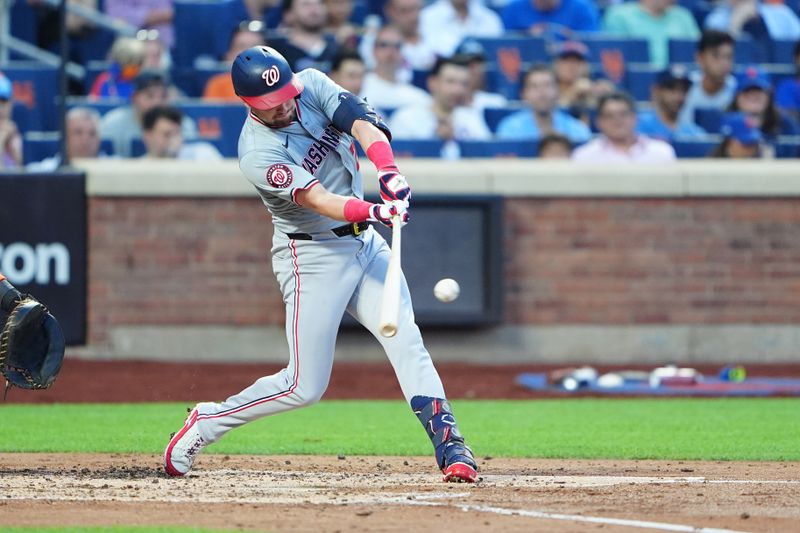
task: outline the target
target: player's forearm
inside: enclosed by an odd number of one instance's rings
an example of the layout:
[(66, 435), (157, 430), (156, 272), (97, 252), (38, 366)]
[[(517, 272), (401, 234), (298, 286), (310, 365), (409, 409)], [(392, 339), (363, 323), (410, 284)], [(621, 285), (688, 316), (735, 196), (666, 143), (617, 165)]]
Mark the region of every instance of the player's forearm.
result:
[(364, 150), (368, 157), (379, 171), (390, 169), (397, 169), (392, 149), (384, 132), (372, 124), (362, 120), (356, 120), (353, 125), (352, 133)]
[(302, 206), (313, 210), (323, 216), (337, 220), (344, 221), (348, 221), (345, 212), (345, 205), (354, 198), (343, 196), (329, 192), (320, 185), (317, 185), (309, 189), (298, 191), (296, 198), (297, 203)]

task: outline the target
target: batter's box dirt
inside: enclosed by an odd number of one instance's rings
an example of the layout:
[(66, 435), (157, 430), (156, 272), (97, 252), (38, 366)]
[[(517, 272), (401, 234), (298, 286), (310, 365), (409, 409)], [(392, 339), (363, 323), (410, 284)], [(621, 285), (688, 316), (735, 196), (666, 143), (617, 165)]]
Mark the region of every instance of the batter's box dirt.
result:
[(800, 482), (797, 463), (605, 461), (481, 459), (478, 484), (443, 484), (431, 458), (286, 456), (276, 457), (203, 455), (190, 475), (175, 479), (163, 475), (160, 456), (106, 454), (0, 454), (0, 525), (108, 525), (121, 524), (188, 525), (278, 532), (325, 531), (412, 531), (436, 529), (455, 531), (707, 531), (800, 531)]

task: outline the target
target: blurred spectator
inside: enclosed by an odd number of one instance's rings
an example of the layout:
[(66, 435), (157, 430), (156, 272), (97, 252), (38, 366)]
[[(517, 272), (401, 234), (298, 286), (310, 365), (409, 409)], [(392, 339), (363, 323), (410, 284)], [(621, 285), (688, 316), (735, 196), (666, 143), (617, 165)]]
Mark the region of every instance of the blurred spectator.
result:
[(174, 34), (173, 21), (174, 15), (173, 0), (104, 0), (104, 9), (106, 14), (113, 18), (122, 20), (140, 29), (154, 29), (158, 31), (159, 38), (167, 48), (172, 48), (174, 41)]
[(558, 88), (553, 70), (546, 66), (538, 65), (530, 69), (525, 75), (523, 81), (522, 98), (530, 109), (521, 110), (506, 117), (498, 123), (497, 136), (501, 139), (537, 139), (549, 133), (560, 133), (569, 138), (571, 142), (576, 143), (587, 141), (591, 136), (591, 131), (584, 123), (557, 108), (558, 98)]
[(4, 75), (0, 72), (0, 170), (5, 170), (18, 168), (22, 163), (22, 138), (16, 124), (12, 119), (13, 99), (13, 87), (11, 81)]
[(141, 69), (169, 71), (171, 67), (171, 57), (169, 51), (164, 45), (159, 36), (157, 30), (140, 30), (137, 34), (137, 39), (143, 41), (144, 45), (144, 57)]
[(397, 79), (398, 70), (403, 60), (401, 53), (402, 40), (399, 30), (391, 26), (384, 26), (378, 33), (374, 42), (374, 51), (375, 65), (374, 70), (365, 75), (362, 90), (360, 95), (364, 98), (373, 106), (380, 109), (391, 109), (413, 105), (423, 105), (430, 101), (430, 96), (424, 91), (408, 83)]
[(728, 111), (735, 112), (741, 112), (751, 118), (753, 122), (761, 131), (768, 140), (773, 140), (780, 135), (798, 135), (798, 125), (775, 106), (771, 83), (768, 74), (759, 67), (752, 66), (747, 68), (744, 72), (737, 76), (737, 84), (736, 95)]
[(770, 39), (777, 40), (793, 40), (800, 39), (800, 20), (796, 14), (780, 0), (763, 3), (756, 0), (725, 0), (706, 16), (704, 23), (705, 28), (729, 32), (735, 39), (742, 35), (747, 35), (756, 40)]
[(388, 122), (394, 138), (401, 139), (482, 140), (491, 138), (490, 131), (483, 118), (482, 114), (461, 105), (469, 89), (469, 70), (466, 65), (452, 59), (440, 58), (435, 64), (428, 79), (428, 85), (432, 98), (428, 103), (412, 105), (397, 110)]
[(358, 26), (350, 21), (354, 7), (354, 0), (324, 0), (327, 12), (327, 24), (326, 31), (334, 36), (339, 45), (351, 48), (357, 46), (360, 31)]
[[(52, 5), (45, 0), (27, 0), (28, 4), (36, 10), (38, 23), (37, 32), (37, 46), (48, 49), (59, 44), (60, 25), (58, 5)], [(65, 23), (68, 35), (72, 39), (80, 39), (86, 37), (95, 27), (92, 22), (67, 10)], [(78, 5), (91, 9), (97, 9), (97, 0), (67, 0), (67, 7)]]
[(244, 13), (242, 13), (247, 20), (258, 21), (265, 20), (268, 11), (280, 5), (280, 0), (241, 0), (244, 9)]
[(212, 161), (221, 160), (222, 156), (214, 146), (206, 142), (196, 142), (184, 144), (181, 131), (183, 115), (179, 109), (169, 106), (158, 106), (149, 110), (143, 115), (142, 122), (143, 133), (142, 137), (145, 148), (144, 158), (160, 158), (202, 161)]
[(501, 37), (504, 31), (503, 24), (499, 16), (492, 10), (484, 6), (480, 0), (437, 0), (421, 10), (420, 19), (420, 31), (423, 39), (427, 45), (433, 52), (442, 57), (448, 57), (452, 55), (459, 44), (467, 37)]
[[(108, 139), (112, 141), (114, 154), (121, 157), (132, 157), (132, 142), (136, 139), (140, 139), (142, 134), (142, 118), (145, 113), (154, 107), (168, 105), (168, 84), (164, 74), (157, 71), (143, 71), (134, 79), (134, 91), (131, 97), (131, 105), (120, 107), (108, 112), (102, 117), (100, 128), (101, 139)], [(197, 126), (191, 118), (184, 116), (182, 122), (183, 138), (194, 140), (197, 136)]]
[[(398, 75), (398, 79), (405, 81), (411, 81), (413, 70), (429, 70), (435, 62), (437, 55), (426, 41), (422, 37), (420, 31), (420, 15), (422, 8), (422, 0), (388, 0), (384, 7), (384, 11), (388, 25), (395, 26), (401, 33), (403, 44), (401, 51), (404, 60), (402, 70)], [(375, 37), (375, 32), (369, 31), (364, 34), (359, 45), (359, 50), (368, 68), (372, 68), (374, 64), (373, 50)]]
[(733, 100), (736, 88), (736, 80), (732, 73), (734, 62), (734, 40), (728, 33), (713, 30), (705, 30), (699, 40), (695, 59), (701, 71), (690, 73), (691, 85), (679, 117), (679, 122), (695, 122), (695, 109), (712, 109), (723, 110), (727, 108)]
[(575, 149), (571, 159), (578, 162), (599, 162), (610, 163), (619, 162), (662, 163), (673, 162), (677, 157), (671, 145), (663, 141), (647, 137), (636, 132), (636, 117), (635, 102), (627, 93), (616, 92), (601, 97), (598, 104), (597, 124), (601, 134), (593, 140)]
[(740, 113), (732, 113), (725, 116), (721, 129), (723, 139), (719, 145), (713, 149), (709, 156), (713, 158), (769, 158), (773, 155), (764, 143), (763, 135), (752, 118)]
[(679, 114), (685, 101), (691, 83), (685, 70), (679, 66), (675, 66), (659, 73), (656, 77), (655, 82), (651, 87), (651, 97), (652, 109), (643, 110), (638, 113), (638, 131), (643, 134), (670, 142), (675, 138), (696, 138), (704, 136), (706, 132), (699, 126), (692, 121), (679, 121)]
[(455, 56), (459, 61), (467, 64), (470, 72), (470, 80), (469, 89), (464, 104), (469, 107), (481, 112), (486, 108), (501, 108), (507, 105), (507, 99), (499, 94), (485, 91), (486, 79), (486, 54), (482, 45), (474, 39), (467, 39), (457, 48)]
[[(66, 119), (66, 148), (69, 162), (79, 158), (97, 158), (100, 154), (100, 137), (99, 133), (100, 117), (99, 113), (94, 109), (86, 107), (74, 107), (67, 112)], [(26, 170), (34, 172), (49, 172), (57, 170), (62, 164), (62, 157), (60, 153), (49, 158), (26, 165)]]
[[(228, 48), (223, 58), (226, 65), (231, 66), (238, 54), (254, 46), (263, 46), (265, 42), (262, 32), (263, 26), (260, 21), (245, 21), (236, 28), (232, 33)], [(204, 99), (236, 102), (240, 101), (234, 92), (229, 69), (211, 77), (206, 84), (203, 95)]]
[(295, 72), (309, 68), (315, 68), (324, 72), (329, 72), (334, 57), (338, 47), (334, 36), (324, 33), (327, 16), (327, 10), (321, 0), (283, 0), (282, 8), (283, 18), (281, 32), (285, 38), (272, 41), (270, 45), (285, 57)]
[(541, 159), (569, 159), (573, 149), (572, 144), (566, 136), (558, 134), (552, 133), (544, 136), (539, 140), (538, 157)]
[(347, 91), (357, 95), (361, 94), (365, 75), (365, 66), (361, 57), (356, 51), (344, 49), (340, 51), (334, 59), (330, 78)]
[(106, 98), (121, 99), (129, 99), (133, 91), (133, 81), (140, 71), (145, 57), (145, 42), (136, 38), (120, 37), (113, 44), (109, 54), (111, 65), (109, 69), (99, 74), (93, 84), (88, 96), (93, 100)]
[(579, 32), (593, 32), (599, 30), (599, 13), (595, 4), (588, 0), (512, 0), (502, 11), (502, 20), (506, 30), (522, 30), (534, 35), (540, 35), (551, 30), (558, 34), (568, 34), (572, 31)]
[(800, 40), (798, 40), (794, 49), (794, 59), (796, 71), (794, 76), (781, 81), (776, 88), (775, 97), (775, 102), (777, 106), (791, 115), (796, 120), (800, 120)]
[(553, 66), (558, 85), (558, 104), (560, 108), (586, 123), (590, 122), (590, 113), (596, 107), (597, 99), (603, 94), (607, 94), (615, 90), (615, 86), (609, 81), (604, 79), (592, 80), (590, 76), (589, 55), (589, 50), (583, 43), (576, 41), (568, 41), (557, 45)]
[(669, 39), (697, 39), (700, 35), (700, 31), (690, 11), (684, 7), (672, 4), (672, 0), (640, 0), (636, 2), (629, 2), (610, 6), (604, 15), (603, 26), (604, 31), (620, 36), (646, 39), (649, 43), (650, 62), (657, 68), (665, 68), (669, 62), (669, 55), (668, 44)]

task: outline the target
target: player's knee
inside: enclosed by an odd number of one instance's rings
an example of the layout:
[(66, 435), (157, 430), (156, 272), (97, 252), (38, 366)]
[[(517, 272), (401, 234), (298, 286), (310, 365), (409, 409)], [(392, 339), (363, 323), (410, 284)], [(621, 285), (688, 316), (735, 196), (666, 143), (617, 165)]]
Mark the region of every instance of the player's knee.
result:
[(307, 406), (312, 405), (320, 401), (326, 389), (326, 386), (312, 385), (298, 386), (293, 393), (293, 395), (299, 406)]

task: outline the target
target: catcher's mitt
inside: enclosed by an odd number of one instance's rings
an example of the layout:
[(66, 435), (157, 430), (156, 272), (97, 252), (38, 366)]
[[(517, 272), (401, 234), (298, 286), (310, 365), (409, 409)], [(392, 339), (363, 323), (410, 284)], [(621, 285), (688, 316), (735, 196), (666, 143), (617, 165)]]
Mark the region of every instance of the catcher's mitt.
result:
[(10, 313), (0, 336), (0, 369), (6, 380), (6, 392), (11, 385), (27, 389), (44, 389), (49, 387), (55, 380), (61, 368), (64, 356), (65, 342), (61, 328), (56, 320), (41, 303), (29, 296), (17, 304)]

